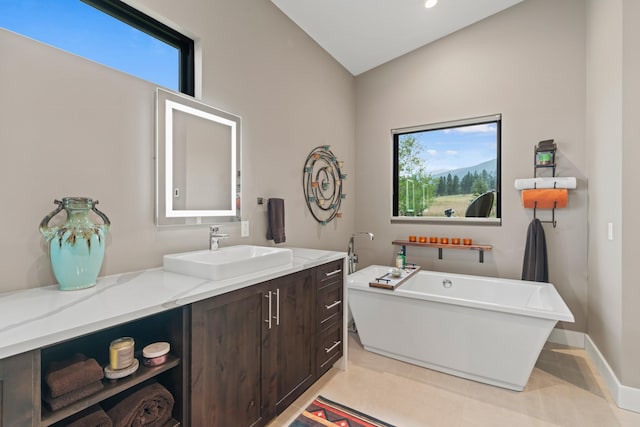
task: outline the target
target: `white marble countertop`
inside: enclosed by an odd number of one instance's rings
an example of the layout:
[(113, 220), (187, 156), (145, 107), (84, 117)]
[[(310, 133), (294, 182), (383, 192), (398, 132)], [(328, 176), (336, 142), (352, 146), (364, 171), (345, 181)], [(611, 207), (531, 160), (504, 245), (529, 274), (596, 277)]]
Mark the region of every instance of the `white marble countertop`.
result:
[(87, 289), (71, 291), (60, 291), (57, 285), (0, 294), (0, 359), (35, 349), (44, 347), (85, 334), (198, 301), (346, 257), (346, 253), (341, 252), (293, 248), (293, 260), (290, 265), (219, 281), (212, 281), (165, 271), (159, 268), (98, 278), (96, 286)]

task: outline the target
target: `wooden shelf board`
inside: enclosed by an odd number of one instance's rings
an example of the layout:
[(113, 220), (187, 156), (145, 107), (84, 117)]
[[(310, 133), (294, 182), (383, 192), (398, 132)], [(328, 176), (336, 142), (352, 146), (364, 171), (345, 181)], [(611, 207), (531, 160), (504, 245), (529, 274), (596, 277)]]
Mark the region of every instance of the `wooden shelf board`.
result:
[(88, 397), (56, 411), (49, 411), (43, 403), (40, 427), (49, 426), (57, 422), (119, 393), (145, 381), (177, 366), (180, 364), (180, 359), (170, 354), (167, 362), (162, 365), (154, 367), (147, 367), (141, 364), (139, 369), (133, 375), (112, 382), (106, 379), (103, 382), (104, 388), (100, 391)]
[(446, 244), (438, 243), (427, 243), (411, 242), (407, 240), (393, 240), (391, 244), (396, 245), (413, 246), (420, 247), (430, 247), (448, 249), (470, 250), (491, 251), (493, 247), (490, 245), (477, 245), (479, 244), (465, 245)]

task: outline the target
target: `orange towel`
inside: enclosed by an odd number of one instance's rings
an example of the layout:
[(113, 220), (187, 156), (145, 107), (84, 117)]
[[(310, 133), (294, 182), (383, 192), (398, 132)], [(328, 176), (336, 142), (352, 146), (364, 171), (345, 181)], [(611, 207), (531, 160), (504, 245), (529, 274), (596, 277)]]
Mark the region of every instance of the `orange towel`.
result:
[(528, 208), (550, 209), (554, 208), (554, 203), (556, 208), (562, 208), (566, 207), (568, 199), (568, 189), (535, 189), (533, 190), (523, 190), (521, 193), (523, 207)]

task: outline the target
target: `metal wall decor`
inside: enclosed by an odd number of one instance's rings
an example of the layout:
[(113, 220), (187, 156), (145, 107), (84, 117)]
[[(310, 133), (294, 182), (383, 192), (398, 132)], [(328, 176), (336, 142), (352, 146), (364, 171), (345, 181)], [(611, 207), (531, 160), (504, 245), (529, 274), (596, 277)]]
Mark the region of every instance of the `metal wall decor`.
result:
[(347, 175), (340, 172), (344, 162), (339, 161), (331, 151), (329, 145), (323, 145), (313, 149), (306, 159), (303, 171), (303, 186), (305, 199), (309, 210), (314, 218), (322, 225), (326, 225), (335, 218), (340, 218), (342, 215), (340, 208), (341, 202), (346, 196), (342, 191), (342, 184)]

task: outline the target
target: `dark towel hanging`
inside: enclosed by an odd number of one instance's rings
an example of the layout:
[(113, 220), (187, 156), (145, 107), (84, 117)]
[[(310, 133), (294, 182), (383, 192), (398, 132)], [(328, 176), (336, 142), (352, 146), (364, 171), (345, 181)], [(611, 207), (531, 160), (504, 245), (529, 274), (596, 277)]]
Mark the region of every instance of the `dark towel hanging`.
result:
[(543, 227), (540, 219), (534, 218), (528, 227), (522, 273), (522, 280), (542, 282), (548, 282), (548, 265), (546, 245), (546, 241)]
[(284, 200), (279, 198), (270, 198), (268, 201), (268, 226), (266, 239), (275, 241), (273, 243), (282, 243), (286, 241), (285, 228), (285, 219)]

